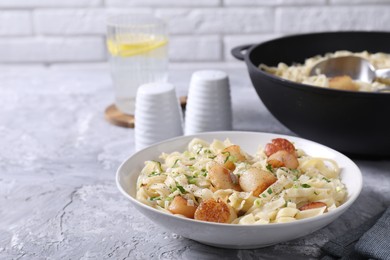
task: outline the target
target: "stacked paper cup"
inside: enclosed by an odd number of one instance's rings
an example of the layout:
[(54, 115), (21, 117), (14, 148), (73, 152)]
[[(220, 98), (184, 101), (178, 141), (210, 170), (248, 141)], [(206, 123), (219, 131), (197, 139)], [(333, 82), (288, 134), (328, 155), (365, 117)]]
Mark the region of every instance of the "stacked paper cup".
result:
[(135, 146), (136, 150), (140, 150), (148, 146), (161, 141), (178, 136), (183, 135), (183, 125), (181, 108), (176, 95), (174, 85), (167, 83), (157, 82), (143, 85), (138, 88), (136, 99), (135, 114)]
[(230, 89), (228, 76), (224, 71), (210, 70), (204, 70), (193, 73), (189, 88), (186, 112), (185, 129), (185, 134), (188, 135), (207, 131), (230, 130), (232, 129), (232, 114)]

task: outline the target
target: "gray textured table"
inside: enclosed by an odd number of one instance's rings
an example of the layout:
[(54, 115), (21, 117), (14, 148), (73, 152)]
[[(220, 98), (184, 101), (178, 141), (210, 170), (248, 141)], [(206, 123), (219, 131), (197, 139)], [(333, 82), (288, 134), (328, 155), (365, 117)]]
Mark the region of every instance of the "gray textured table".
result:
[[(133, 130), (112, 126), (104, 120), (104, 110), (112, 101), (111, 81), (106, 68), (79, 69), (70, 67), (49, 69), (39, 68), (0, 68), (0, 259), (105, 259), (109, 258), (118, 259), (279, 259), (287, 258), (294, 259), (318, 258), (321, 253), (319, 248), (331, 238), (359, 225), (365, 220), (383, 210), (390, 202), (390, 160), (355, 160), (365, 176), (362, 194), (347, 213), (327, 227), (303, 238), (257, 250), (228, 250), (209, 247), (176, 235), (157, 226), (137, 212), (117, 190), (114, 181), (115, 170), (123, 160), (134, 152)], [(257, 97), (244, 69), (225, 69), (230, 75), (233, 95), (234, 129), (292, 134), (272, 117)], [(177, 86), (179, 95), (186, 94), (189, 79), (193, 70), (184, 68), (171, 71), (171, 82)]]

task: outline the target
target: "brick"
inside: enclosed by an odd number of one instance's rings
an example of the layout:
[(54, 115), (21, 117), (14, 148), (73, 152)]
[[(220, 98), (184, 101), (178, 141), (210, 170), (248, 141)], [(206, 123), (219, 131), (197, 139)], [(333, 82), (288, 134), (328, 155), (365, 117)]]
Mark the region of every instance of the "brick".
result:
[(105, 43), (101, 37), (89, 37), (69, 38), (52, 37), (48, 38), (17, 38), (3, 39), (0, 43), (0, 62), (63, 62), (76, 61), (74, 62), (83, 61), (100, 61), (105, 59), (106, 57)]
[(13, 8), (21, 8), (25, 9), (25, 8), (48, 7), (87, 7), (98, 6), (102, 5), (103, 1), (104, 0), (65, 0), (61, 1), (49, 0), (1, 0), (0, 3), (0, 7)]
[(278, 0), (277, 3), (278, 1), (280, 5), (326, 5), (327, 1), (328, 0)]
[(0, 14), (0, 35), (3, 36), (29, 35), (32, 34), (32, 21), (30, 12), (26, 11), (1, 11)]
[(209, 34), (214, 33), (244, 33), (271, 32), (274, 27), (274, 13), (272, 8), (205, 8), (203, 9), (160, 9), (156, 11), (156, 15), (160, 16), (168, 21), (170, 32), (174, 34), (203, 33)]
[(71, 62), (63, 63), (56, 63), (52, 64), (49, 66), (50, 70), (54, 71), (58, 70), (63, 71), (67, 70), (72, 71), (79, 71), (77, 72), (84, 71), (94, 71), (95, 74), (97, 70), (98, 70), (102, 72), (103, 73), (107, 73), (110, 69), (110, 65), (108, 61), (104, 61), (100, 62), (79, 62), (75, 63)]
[(221, 41), (218, 36), (211, 35), (209, 36), (172, 36), (170, 40), (169, 47), (169, 54), (170, 60), (175, 61), (218, 61), (222, 59)]
[(42, 72), (47, 71), (47, 68), (43, 65), (45, 64), (37, 63), (11, 63), (13, 64), (5, 63), (0, 63), (0, 69), (1, 73), (16, 72), (19, 78), (21, 74), (21, 72), (26, 73), (32, 73), (30, 72), (38, 73)]
[(38, 10), (34, 12), (34, 18), (35, 30), (38, 34), (53, 35), (84, 35), (97, 34), (104, 35), (106, 32), (106, 20), (108, 16), (124, 13), (131, 15), (132, 14), (152, 14), (151, 9), (138, 9), (134, 10), (112, 9), (66, 9), (58, 10), (46, 9), (44, 10)]
[(269, 6), (290, 5), (324, 5), (326, 4), (326, 0), (272, 0), (274, 1), (266, 0), (224, 0), (223, 3), (226, 6)]
[(390, 6), (378, 6), (374, 7), (368, 6), (336, 6), (330, 7), (322, 7), (278, 8), (276, 15), (276, 32), (287, 33), (321, 31), (350, 30), (390, 30), (390, 16), (388, 16), (390, 10)]
[(228, 61), (236, 61), (236, 60), (231, 54), (231, 50), (235, 47), (242, 45), (249, 44), (258, 44), (265, 41), (275, 38), (279, 37), (282, 35), (272, 34), (261, 34), (257, 35), (230, 35), (224, 36), (223, 42), (224, 46), (224, 59)]
[(221, 4), (221, 0), (199, 0), (195, 1), (191, 0), (106, 0), (105, 2), (107, 6), (136, 6), (159, 7), (185, 7), (189, 6), (189, 7), (212, 6), (218, 6)]
[(102, 9), (94, 9), (96, 10), (87, 9), (77, 10), (73, 9), (55, 10), (47, 9), (45, 10), (38, 10), (34, 12), (34, 25), (36, 33), (40, 34), (55, 35), (84, 34), (104, 34), (106, 30), (105, 23), (106, 12)]
[(166, 9), (162, 10), (160, 9), (155, 12), (156, 16), (161, 18), (166, 21), (168, 25), (169, 31), (172, 34), (176, 34), (185, 33), (183, 34), (195, 33), (194, 29), (196, 26), (196, 21), (192, 19), (192, 21), (190, 18), (186, 19), (190, 14), (190, 9)]
[(377, 4), (390, 4), (390, 0), (329, 0), (330, 4), (339, 5), (337, 4), (345, 5), (349, 5), (366, 4), (374, 5)]
[(106, 10), (107, 16), (122, 14), (127, 14), (131, 15), (133, 14), (144, 15), (149, 15), (154, 16), (154, 13), (152, 8), (143, 8), (145, 7), (139, 8), (118, 8), (114, 7), (112, 8), (107, 8)]

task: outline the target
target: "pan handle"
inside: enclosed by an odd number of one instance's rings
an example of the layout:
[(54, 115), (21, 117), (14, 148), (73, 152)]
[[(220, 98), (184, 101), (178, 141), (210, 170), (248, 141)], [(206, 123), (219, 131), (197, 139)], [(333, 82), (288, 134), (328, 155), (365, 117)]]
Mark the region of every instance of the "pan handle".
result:
[(240, 60), (244, 60), (244, 58), (245, 58), (243, 53), (242, 52), (248, 49), (254, 45), (252, 44), (248, 44), (244, 45), (238, 46), (234, 48), (231, 50), (231, 54), (237, 59)]

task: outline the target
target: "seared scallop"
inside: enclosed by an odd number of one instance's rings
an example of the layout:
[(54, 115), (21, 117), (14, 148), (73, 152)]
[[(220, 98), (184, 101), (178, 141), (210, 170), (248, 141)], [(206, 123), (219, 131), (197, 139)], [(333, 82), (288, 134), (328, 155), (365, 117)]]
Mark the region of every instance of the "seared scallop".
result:
[(266, 144), (264, 151), (267, 156), (268, 157), (277, 152), (281, 150), (284, 150), (292, 154), (295, 154), (295, 147), (291, 142), (286, 139), (282, 138), (274, 138), (276, 139), (272, 139), (271, 143)]
[(304, 211), (302, 210), (307, 210), (311, 209), (318, 208), (326, 207), (328, 205), (322, 202), (311, 202), (309, 203), (308, 203), (300, 207), (299, 206), (299, 210)]
[(267, 162), (270, 165), (275, 168), (284, 167), (286, 167), (290, 169), (297, 169), (299, 165), (299, 162), (294, 154), (284, 150), (280, 150), (268, 157)]
[(238, 180), (236, 176), (226, 168), (223, 166), (218, 164), (214, 164), (209, 170), (209, 178), (214, 188), (219, 189), (232, 189), (240, 191), (241, 189), (239, 185), (238, 184)]
[(172, 201), (168, 208), (169, 211), (174, 214), (180, 214), (189, 218), (194, 218), (194, 215), (197, 207), (194, 205), (189, 205), (188, 200), (180, 196), (176, 196)]
[(237, 218), (237, 216), (233, 208), (232, 208), (227, 204), (221, 200), (207, 199), (209, 200), (202, 201), (199, 205), (195, 212), (194, 218), (197, 220), (207, 221), (210, 222), (225, 223), (229, 223), (233, 221), (233, 220)]
[(254, 167), (247, 170), (241, 175), (239, 179), (239, 183), (242, 189), (247, 192), (251, 192), (252, 191), (254, 196), (258, 196), (271, 185), (278, 180), (277, 179), (272, 173)]
[(230, 145), (232, 146), (227, 147), (219, 154), (217, 156), (215, 160), (218, 163), (222, 165), (226, 168), (232, 171), (235, 169), (235, 162), (242, 162), (246, 160), (246, 158), (242, 153), (240, 147), (237, 145)]

